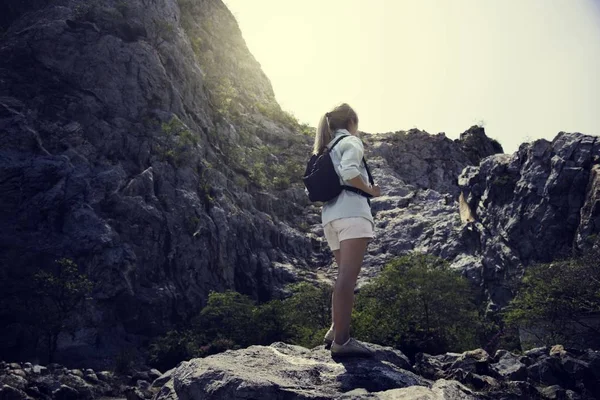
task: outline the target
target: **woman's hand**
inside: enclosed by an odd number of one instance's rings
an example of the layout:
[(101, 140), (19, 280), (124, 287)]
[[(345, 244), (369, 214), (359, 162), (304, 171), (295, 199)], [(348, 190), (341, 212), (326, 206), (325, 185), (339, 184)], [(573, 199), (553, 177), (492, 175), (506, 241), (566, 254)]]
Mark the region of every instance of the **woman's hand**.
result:
[(373, 185), (370, 189), (369, 193), (374, 197), (378, 197), (381, 196), (381, 190), (379, 186), (377, 185)]

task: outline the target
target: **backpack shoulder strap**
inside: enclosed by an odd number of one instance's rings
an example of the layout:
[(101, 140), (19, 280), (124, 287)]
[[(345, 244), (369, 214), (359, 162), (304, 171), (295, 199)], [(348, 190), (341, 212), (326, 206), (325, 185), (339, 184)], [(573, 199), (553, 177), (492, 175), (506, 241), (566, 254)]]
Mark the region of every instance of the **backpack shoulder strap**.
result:
[(331, 146), (328, 151), (330, 151), (343, 139), (351, 135), (345, 135), (341, 137), (334, 142)]
[(367, 163), (364, 157), (363, 158), (363, 162), (368, 175), (369, 181), (369, 182), (372, 186), (374, 183), (374, 181), (371, 173)]

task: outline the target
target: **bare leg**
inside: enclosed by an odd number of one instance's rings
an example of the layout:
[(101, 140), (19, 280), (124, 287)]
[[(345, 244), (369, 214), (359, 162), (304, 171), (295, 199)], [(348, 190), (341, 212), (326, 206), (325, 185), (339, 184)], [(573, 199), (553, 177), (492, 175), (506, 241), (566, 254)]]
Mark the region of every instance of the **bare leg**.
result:
[(338, 274), (334, 290), (334, 308), (335, 342), (339, 344), (344, 344), (349, 338), (349, 331), (351, 316), (354, 300), (354, 290), (358, 275), (360, 271), (367, 246), (370, 238), (359, 238), (355, 239), (348, 239), (341, 242), (340, 255), (340, 264)]
[[(334, 301), (335, 289), (332, 293), (331, 309), (332, 311), (332, 324), (330, 328), (330, 329), (334, 330), (335, 329), (334, 318)], [(333, 251), (334, 256), (336, 261), (336, 264), (338, 268), (338, 272), (339, 274), (340, 262), (340, 251), (339, 249)]]

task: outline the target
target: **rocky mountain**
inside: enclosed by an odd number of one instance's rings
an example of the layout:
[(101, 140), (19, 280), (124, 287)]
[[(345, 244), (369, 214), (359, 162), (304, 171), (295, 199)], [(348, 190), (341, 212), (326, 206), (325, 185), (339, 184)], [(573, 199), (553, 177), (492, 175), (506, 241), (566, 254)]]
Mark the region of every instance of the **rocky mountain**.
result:
[[(0, 202), (0, 284), (7, 305), (10, 282), (27, 280), (36, 269), (51, 270), (57, 258), (71, 258), (95, 284), (89, 309), (73, 317), (80, 327), (71, 335), (59, 335), (57, 358), (66, 364), (101, 368), (124, 347), (143, 347), (151, 337), (162, 334), (197, 315), (211, 290), (235, 289), (260, 301), (285, 294), (285, 284), (297, 280), (332, 280), (336, 273), (322, 236), (319, 205), (309, 203), (299, 179), (311, 148), (311, 131), (279, 108), (268, 80), (246, 46), (234, 17), (220, 0), (25, 0), (7, 0), (0, 5)], [(511, 284), (534, 262), (547, 261), (585, 245), (586, 238), (597, 234), (597, 161), (600, 154), (595, 136), (561, 133), (552, 141), (525, 143), (510, 156), (479, 127), (472, 127), (455, 140), (418, 130), (364, 135), (368, 159), (384, 195), (372, 202), (378, 230), (367, 255), (360, 285), (376, 274), (388, 260), (411, 251), (427, 252), (447, 259), (481, 288), (481, 297), (493, 312), (506, 304), (512, 295)], [(6, 328), (0, 332), (0, 359), (35, 356), (37, 338), (19, 327), (20, 316), (0, 310)]]
[[(312, 241), (296, 228), (307, 200), (299, 183), (301, 175), (295, 168), (310, 150), (310, 138), (300, 133), (300, 126), (277, 106), (270, 83), (246, 47), (234, 18), (221, 1), (158, 1), (66, 0), (62, 1), (3, 2), (0, 7), (5, 31), (0, 47), (0, 267), (5, 282), (25, 279), (29, 270), (50, 269), (57, 258), (73, 259), (95, 284), (92, 307), (82, 318), (82, 327), (75, 336), (61, 335), (59, 350), (98, 363), (121, 346), (139, 345), (142, 339), (159, 334), (198, 313), (210, 292), (231, 288), (262, 300), (270, 298), (285, 284), (315, 262)], [(2, 347), (10, 359), (33, 350), (17, 338), (27, 334), (15, 328), (2, 331)], [(19, 316), (4, 315), (10, 322)]]

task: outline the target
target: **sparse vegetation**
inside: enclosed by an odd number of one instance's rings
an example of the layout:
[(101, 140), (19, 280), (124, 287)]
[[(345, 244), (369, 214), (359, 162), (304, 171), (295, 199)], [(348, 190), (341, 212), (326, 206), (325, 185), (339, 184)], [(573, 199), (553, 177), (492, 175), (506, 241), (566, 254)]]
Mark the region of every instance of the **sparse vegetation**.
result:
[(291, 114), (287, 112), (282, 110), (280, 106), (275, 102), (270, 102), (265, 104), (261, 103), (256, 104), (256, 107), (259, 112), (268, 118), (278, 122), (286, 126), (299, 127), (300, 125), (296, 117)]
[[(539, 264), (528, 267), (518, 289), (518, 293), (505, 312), (505, 319), (508, 324), (529, 330), (541, 342), (551, 345), (556, 343), (578, 345), (592, 337), (600, 337), (600, 269), (598, 263), (600, 259), (600, 250), (597, 245), (577, 257), (559, 260), (546, 264)], [(597, 318), (590, 318), (593, 314)]]
[[(73, 333), (82, 323), (74, 319), (74, 315), (86, 307), (93, 286), (87, 275), (80, 273), (76, 264), (68, 258), (60, 258), (43, 270), (14, 270), (0, 269), (0, 320), (4, 321), (4, 326), (2, 330), (13, 337), (17, 337), (17, 343), (13, 343), (0, 341), (3, 345), (0, 350), (4, 354), (10, 354), (14, 351), (19, 352), (21, 346), (25, 346), (25, 342), (35, 343), (38, 350), (46, 353), (48, 362), (52, 362), (56, 350), (59, 333)], [(0, 337), (4, 332), (0, 332)]]
[(160, 133), (158, 140), (157, 151), (163, 161), (167, 161), (177, 166), (181, 166), (189, 157), (192, 150), (199, 144), (199, 137), (189, 129), (177, 116), (173, 116), (168, 122), (163, 122), (160, 126)]
[[(418, 351), (441, 352), (462, 350), (479, 346), (484, 329), (496, 333), (496, 326), (490, 323), (486, 325), (477, 311), (466, 279), (448, 268), (447, 263), (436, 257), (421, 255), (412, 255), (403, 257), (387, 265), (381, 276), (363, 287), (356, 298), (356, 309), (353, 318), (353, 335), (360, 339), (384, 345), (394, 346), (411, 355)], [(292, 295), (284, 300), (275, 300), (262, 304), (256, 304), (247, 297), (235, 292), (211, 293), (207, 305), (193, 321), (192, 326), (181, 330), (181, 338), (175, 333), (170, 333), (156, 341), (151, 349), (152, 359), (156, 364), (167, 363), (162, 368), (167, 368), (178, 361), (176, 357), (197, 357), (219, 349), (244, 347), (253, 344), (269, 344), (278, 340), (311, 348), (320, 344), (331, 323), (331, 287), (304, 282), (290, 287)]]
[(452, 271), (444, 260), (432, 256), (416, 254), (402, 257), (388, 264), (377, 278), (363, 287), (357, 299), (353, 318), (357, 336), (371, 342), (395, 346), (410, 356), (420, 351), (436, 354), (449, 351), (461, 351), (478, 346), (479, 317), (472, 292), (467, 280), (456, 271)]

